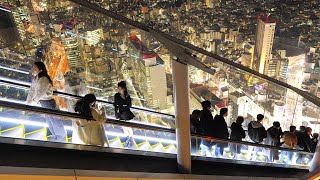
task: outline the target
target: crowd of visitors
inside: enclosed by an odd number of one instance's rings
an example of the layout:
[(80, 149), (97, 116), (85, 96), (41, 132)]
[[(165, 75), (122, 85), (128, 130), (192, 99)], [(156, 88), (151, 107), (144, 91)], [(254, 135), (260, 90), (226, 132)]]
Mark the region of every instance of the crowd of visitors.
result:
[[(315, 133), (313, 135), (310, 127), (301, 126), (297, 131), (295, 126), (290, 126), (289, 131), (282, 131), (280, 122), (275, 121), (272, 126), (267, 129), (263, 126), (264, 115), (258, 114), (255, 121), (251, 121), (248, 125), (247, 134), (241, 125), (244, 123), (244, 117), (240, 116), (231, 124), (230, 133), (225, 119), (228, 115), (228, 109), (224, 108), (220, 109), (220, 113), (213, 117), (210, 109), (212, 108), (210, 100), (201, 102), (202, 110), (194, 110), (190, 116), (191, 129), (191, 133), (220, 139), (220, 141), (213, 141), (202, 139), (200, 146), (194, 141), (190, 141), (192, 146), (200, 147), (203, 152), (206, 156), (212, 156), (211, 152), (213, 145), (215, 149), (214, 153), (216, 157), (222, 157), (226, 147), (229, 147), (234, 157), (241, 153), (243, 147), (242, 144), (236, 142), (242, 141), (248, 134), (250, 143), (261, 144), (289, 149), (295, 149), (308, 152), (315, 152), (317, 147), (319, 134)], [(86, 121), (75, 121), (73, 124), (74, 132), (83, 143), (93, 145), (104, 146), (109, 144), (105, 133), (104, 124), (106, 121), (105, 111), (96, 102), (96, 97), (92, 94), (88, 94), (76, 103), (74, 110), (88, 120)], [(58, 108), (55, 100), (53, 97), (53, 83), (43, 62), (35, 62), (32, 69), (32, 73), (33, 77), (31, 87), (27, 99), (27, 104), (39, 104), (43, 107), (57, 110)], [(131, 98), (128, 92), (125, 81), (118, 82), (118, 93), (115, 94), (114, 99), (115, 115), (118, 120), (130, 120), (134, 118), (134, 114), (130, 110), (132, 105)], [(265, 151), (270, 162), (277, 160), (283, 161), (286, 155), (291, 162), (294, 155), (293, 151), (279, 150), (275, 148), (263, 148), (249, 144), (247, 150), (254, 160), (259, 152)], [(46, 119), (50, 133), (51, 132), (53, 141), (64, 142), (67, 134), (63, 124), (63, 120), (48, 115)], [(125, 147), (131, 147), (133, 143), (133, 130), (129, 127), (123, 127), (123, 131), (127, 138), (124, 144)], [(299, 153), (296, 158), (296, 163), (300, 163), (305, 159), (307, 155), (303, 153)], [(236, 143), (230, 143), (226, 142), (227, 138)]]
[[(109, 146), (106, 134), (105, 133), (104, 123), (107, 121), (104, 109), (100, 104), (96, 103), (96, 97), (92, 94), (87, 94), (75, 104), (74, 111), (82, 116), (88, 121), (80, 120), (73, 121), (73, 136), (76, 136), (83, 144), (102, 146)], [(26, 102), (28, 104), (39, 104), (43, 107), (55, 110), (58, 110), (58, 106), (53, 96), (53, 83), (47, 71), (45, 64), (42, 62), (34, 62), (32, 69), (32, 82)], [(117, 119), (126, 121), (134, 118), (134, 115), (130, 109), (132, 105), (131, 98), (127, 90), (125, 81), (118, 82), (118, 92), (114, 96), (114, 103), (115, 115)], [(50, 140), (60, 142), (65, 142), (67, 137), (67, 133), (64, 127), (64, 120), (51, 116), (46, 116), (46, 121), (48, 125), (48, 128), (52, 136)], [(130, 148), (133, 144), (133, 132), (132, 128), (123, 126), (122, 129), (127, 138), (123, 146)]]
[[(214, 118), (210, 110), (211, 108), (211, 101), (204, 101), (201, 103), (203, 110), (194, 110), (190, 116), (191, 132), (193, 134), (201, 135), (221, 139), (228, 139), (239, 142), (246, 138), (246, 134), (249, 137), (247, 141), (251, 143), (268, 145), (269, 146), (279, 147), (289, 149), (294, 149), (309, 152), (315, 152), (318, 142), (319, 134), (317, 133), (312, 134), (312, 129), (309, 127), (302, 126), (297, 131), (295, 126), (290, 126), (289, 131), (282, 131), (281, 124), (277, 121), (273, 122), (273, 125), (267, 129), (263, 125), (264, 115), (258, 114), (255, 121), (251, 121), (248, 125), (247, 134), (242, 125), (245, 119), (241, 116), (238, 116), (236, 120), (231, 125), (230, 130), (228, 127), (225, 118), (228, 114), (228, 109), (224, 108), (220, 109), (220, 113), (214, 116)], [(248, 144), (247, 149), (248, 154), (252, 155), (252, 159), (257, 158), (258, 151), (259, 152), (266, 154), (269, 161), (273, 162), (277, 160), (284, 161), (284, 157), (287, 156), (287, 160), (289, 163), (292, 159), (296, 159), (296, 163), (302, 163), (303, 159), (308, 155), (301, 153), (297, 155), (297, 157), (293, 158), (294, 154), (293, 151), (286, 151), (283, 148), (281, 152), (276, 148), (261, 148), (261, 146), (256, 146)], [(214, 146), (215, 148), (214, 153), (216, 157), (223, 157), (224, 149), (229, 146), (231, 154), (235, 157), (241, 153), (241, 149), (243, 148), (242, 144), (236, 143), (227, 143), (224, 141), (219, 141), (202, 140), (200, 146), (201, 149), (206, 156), (212, 156), (211, 151)]]

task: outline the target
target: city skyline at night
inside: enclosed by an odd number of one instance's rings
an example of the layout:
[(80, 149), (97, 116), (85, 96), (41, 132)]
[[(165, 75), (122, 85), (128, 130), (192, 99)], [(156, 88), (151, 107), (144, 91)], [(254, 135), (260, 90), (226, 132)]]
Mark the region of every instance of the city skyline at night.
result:
[[(134, 105), (172, 114), (174, 112), (171, 62), (174, 57), (167, 48), (148, 33), (130, 26), (68, 1), (41, 0), (19, 1), (2, 1), (9, 18), (6, 22), (13, 25), (1, 29), (3, 33), (9, 33), (13, 40), (6, 39), (7, 35), (0, 36), (2, 66), (29, 72), (33, 61), (40, 60), (45, 62), (55, 85), (58, 90), (81, 95), (85, 92), (93, 92), (100, 98), (112, 101), (117, 82), (126, 79)], [(271, 0), (261, 1), (212, 0), (180, 1), (161, 0), (157, 1), (100, 0), (90, 2), (144, 24), (235, 62), (320, 97), (319, 34), (320, 14), (317, 1), (290, 1), (282, 2)], [(199, 52), (192, 52), (197, 59), (216, 71), (216, 74), (209, 74), (194, 67), (189, 66), (191, 110), (200, 107), (200, 101), (211, 100), (215, 114), (223, 107), (228, 107), (232, 112), (228, 118), (229, 125), (239, 115), (245, 116), (247, 122), (262, 112), (267, 116), (265, 124), (269, 126), (276, 119), (282, 118), (281, 122), (286, 128), (291, 124), (300, 125), (304, 123), (318, 122), (317, 107), (286, 88), (268, 82), (263, 79), (238, 70), (231, 71), (233, 67), (226, 67)], [(20, 76), (19, 72), (6, 70), (2, 76), (14, 79), (20, 78), (27, 82), (31, 80), (27, 74)], [(317, 123), (313, 123), (315, 129), (318, 129)], [(159, 121), (149, 117), (150, 121)]]

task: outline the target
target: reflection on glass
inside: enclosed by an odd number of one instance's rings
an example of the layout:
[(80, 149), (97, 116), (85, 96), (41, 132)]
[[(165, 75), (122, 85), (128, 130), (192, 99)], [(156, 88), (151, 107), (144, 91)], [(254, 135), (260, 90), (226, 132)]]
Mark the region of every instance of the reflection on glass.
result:
[(313, 154), (300, 151), (292, 150), (278, 149), (274, 147), (261, 146), (257, 146), (251, 143), (225, 142), (219, 140), (204, 138), (200, 138), (192, 137), (191, 144), (191, 151), (192, 155), (197, 156), (211, 158), (228, 159), (232, 159), (238, 161), (259, 162), (277, 164), (284, 164), (294, 166), (308, 167), (312, 159)]
[[(1, 107), (0, 110), (0, 124), (2, 128), (0, 132), (0, 136), (15, 138), (22, 138), (36, 140), (56, 142), (58, 141), (48, 129), (50, 127), (45, 119), (50, 118), (54, 124), (56, 120), (63, 121), (63, 126), (56, 130), (60, 130), (65, 131), (66, 129), (67, 135), (57, 142), (63, 143), (84, 144), (80, 139), (75, 128), (79, 129), (75, 124), (87, 120), (81, 119), (77, 119), (63, 118), (52, 115), (46, 115), (10, 109)], [(169, 153), (176, 153), (176, 147), (175, 134), (173, 133), (163, 132), (136, 128), (132, 128), (133, 131), (132, 142), (131, 146), (125, 145), (128, 138), (122, 129), (127, 127), (110, 123), (104, 124), (104, 126), (106, 137), (111, 148), (117, 148), (156, 152)], [(105, 144), (106, 148), (107, 144)]]
[[(107, 101), (113, 101), (113, 96), (116, 92), (116, 84), (123, 79), (127, 82), (129, 92), (133, 100), (133, 105), (139, 107), (169, 114), (173, 114), (172, 79), (170, 64), (171, 56), (166, 48), (156, 40), (148, 33), (100, 14), (87, 8), (68, 1), (39, 1), (27, 0), (17, 4), (11, 1), (4, 2), (6, 8), (4, 12), (13, 30), (9, 36), (16, 39), (0, 45), (0, 78), (27, 83), (31, 80), (29, 72), (34, 61), (42, 61), (46, 64), (49, 74), (52, 79), (57, 90), (77, 95), (93, 93), (98, 97)], [(153, 117), (144, 116), (140, 121), (147, 123), (155, 121)], [(11, 96), (7, 94), (2, 94), (2, 97)], [(0, 43), (2, 43), (2, 36), (0, 37)], [(0, 31), (1, 35), (5, 32)]]

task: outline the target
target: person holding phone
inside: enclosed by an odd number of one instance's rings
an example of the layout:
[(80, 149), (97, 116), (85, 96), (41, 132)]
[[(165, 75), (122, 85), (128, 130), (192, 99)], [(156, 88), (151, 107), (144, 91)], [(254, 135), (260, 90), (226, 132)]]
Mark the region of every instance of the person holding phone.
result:
[(77, 133), (78, 136), (81, 141), (86, 144), (89, 145), (105, 146), (105, 145), (109, 146), (106, 134), (105, 133), (104, 123), (105, 123), (107, 119), (106, 118), (105, 112), (101, 105), (96, 103), (96, 99), (95, 95), (91, 94), (87, 94), (80, 100), (76, 103), (75, 108), (75, 112), (79, 113), (82, 116), (88, 120), (77, 120), (74, 124), (74, 133)]

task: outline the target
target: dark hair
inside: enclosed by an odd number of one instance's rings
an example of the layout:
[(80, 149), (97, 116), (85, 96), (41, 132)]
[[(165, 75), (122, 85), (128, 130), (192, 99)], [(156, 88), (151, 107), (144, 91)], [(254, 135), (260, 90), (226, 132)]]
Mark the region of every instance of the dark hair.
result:
[(75, 112), (77, 112), (81, 115), (86, 118), (91, 119), (92, 117), (91, 111), (90, 104), (96, 101), (96, 98), (94, 94), (88, 94), (86, 95), (80, 100), (75, 104)]
[(264, 119), (264, 115), (260, 114), (258, 114), (257, 117), (257, 121), (262, 121)]
[(228, 112), (228, 109), (227, 108), (223, 108), (221, 109), (220, 110), (220, 115), (222, 116)]
[(122, 87), (120, 88), (124, 89), (124, 93), (126, 97), (128, 94), (127, 87), (126, 86), (126, 82), (124, 81), (122, 81), (118, 83), (118, 87)]
[(244, 122), (244, 117), (242, 116), (238, 116), (236, 120), (236, 123), (241, 124)]
[(302, 131), (306, 131), (306, 127), (304, 126), (300, 126), (299, 130)]
[(191, 117), (195, 119), (199, 119), (200, 117), (201, 111), (199, 110), (194, 110), (191, 115)]
[(39, 62), (35, 62), (34, 65), (37, 66), (38, 70), (39, 68), (39, 72), (38, 76), (39, 78), (43, 77), (47, 77), (47, 78), (52, 86), (52, 84), (53, 84), (51, 79), (49, 75), (48, 74), (45, 64), (43, 62), (37, 61)]
[(290, 126), (289, 129), (290, 132), (292, 132), (296, 131), (296, 126)]
[(308, 127), (306, 128), (306, 132), (312, 132), (312, 128)]
[(209, 109), (207, 108), (211, 107), (211, 102), (208, 100), (206, 100), (202, 102), (201, 103), (203, 109)]
[(319, 136), (319, 133), (313, 133), (313, 137), (316, 138), (320, 137)]
[(273, 126), (276, 127), (280, 127), (280, 122), (276, 121), (274, 123), (273, 121)]

